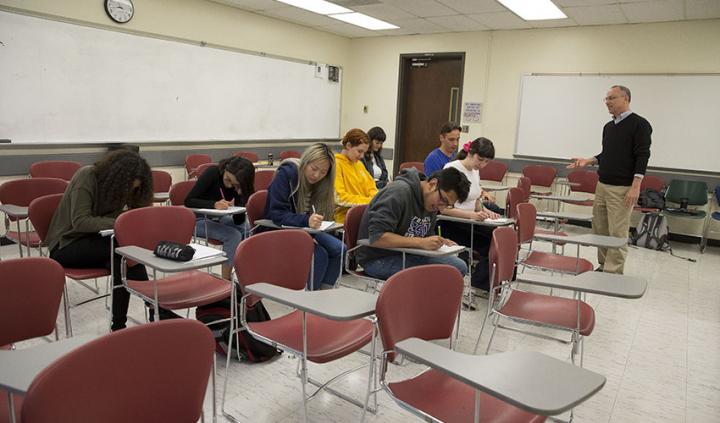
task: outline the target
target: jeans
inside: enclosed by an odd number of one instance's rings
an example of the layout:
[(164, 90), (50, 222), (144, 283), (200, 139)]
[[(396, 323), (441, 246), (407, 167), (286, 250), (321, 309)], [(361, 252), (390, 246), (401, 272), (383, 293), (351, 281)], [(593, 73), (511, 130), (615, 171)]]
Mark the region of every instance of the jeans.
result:
[(313, 261), (314, 259), (313, 276), (312, 281), (308, 280), (308, 288), (311, 290), (320, 290), (323, 284), (334, 286), (341, 273), (341, 269), (342, 259), (345, 253), (345, 246), (341, 240), (328, 233), (318, 233), (313, 236), (315, 243)]
[[(236, 249), (240, 243), (247, 235), (249, 231), (247, 221), (240, 225), (235, 224), (232, 215), (224, 216), (217, 220), (202, 218), (196, 218), (195, 234), (200, 237), (216, 240), (222, 242), (222, 248), (226, 255), (228, 266), (233, 266), (233, 261)], [(206, 223), (207, 225), (207, 234), (206, 231)]]
[[(399, 254), (382, 257), (368, 261), (363, 264), (363, 268), (366, 274), (372, 277), (385, 280), (399, 271), (403, 270), (403, 256)], [(464, 277), (468, 272), (468, 268), (466, 263), (457, 256), (429, 257), (410, 254), (406, 254), (405, 268), (423, 265), (434, 264), (446, 264), (454, 267), (459, 270)]]

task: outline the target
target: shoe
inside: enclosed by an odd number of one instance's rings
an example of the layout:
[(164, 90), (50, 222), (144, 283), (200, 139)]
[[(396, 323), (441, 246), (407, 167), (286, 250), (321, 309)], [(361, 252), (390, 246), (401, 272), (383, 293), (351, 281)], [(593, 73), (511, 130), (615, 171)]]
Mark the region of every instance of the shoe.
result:
[(477, 310), (477, 305), (476, 301), (474, 297), (471, 299), (468, 295), (464, 295), (462, 299), (462, 307), (464, 310), (473, 311)]
[(604, 270), (602, 266), (599, 266), (593, 271), (598, 272), (604, 272)]

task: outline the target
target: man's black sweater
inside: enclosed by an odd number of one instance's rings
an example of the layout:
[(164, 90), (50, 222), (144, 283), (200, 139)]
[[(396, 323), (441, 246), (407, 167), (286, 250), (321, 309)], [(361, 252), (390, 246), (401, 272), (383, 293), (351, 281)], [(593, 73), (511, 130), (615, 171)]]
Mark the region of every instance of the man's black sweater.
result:
[(645, 174), (650, 155), (651, 136), (652, 128), (648, 121), (635, 113), (632, 113), (617, 124), (610, 120), (603, 128), (602, 151), (597, 157), (599, 168), (598, 173), (600, 182), (610, 185), (623, 186), (631, 186), (635, 174)]

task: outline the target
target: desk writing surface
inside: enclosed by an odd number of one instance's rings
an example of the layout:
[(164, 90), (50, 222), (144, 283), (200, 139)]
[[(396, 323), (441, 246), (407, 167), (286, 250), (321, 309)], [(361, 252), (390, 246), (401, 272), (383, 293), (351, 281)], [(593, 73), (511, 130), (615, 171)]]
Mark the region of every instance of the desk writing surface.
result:
[(397, 343), (395, 349), (416, 361), (431, 366), (476, 389), (501, 399), (513, 405), (537, 414), (548, 415), (555, 415), (571, 409), (596, 393), (605, 385), (606, 378), (599, 374), (550, 357), (537, 352), (518, 351), (478, 356), (456, 352), (436, 344), (416, 338), (409, 338)]
[(266, 283), (256, 283), (245, 287), (246, 291), (267, 299), (332, 320), (353, 320), (374, 314), (377, 296), (366, 292), (342, 287), (334, 289), (311, 291), (298, 291)]
[(620, 248), (627, 244), (627, 239), (623, 238), (600, 235), (590, 234), (575, 235), (561, 236), (549, 234), (535, 234), (535, 238), (541, 240), (586, 246), (589, 246), (603, 248)]
[(554, 220), (561, 219), (566, 219), (580, 221), (592, 221), (592, 214), (583, 213), (567, 212), (562, 211), (558, 212), (552, 211), (537, 211), (537, 216), (540, 217), (554, 219)]
[(241, 214), (246, 212), (246, 208), (237, 206), (238, 207), (229, 207), (228, 209), (224, 209), (198, 208), (191, 208), (192, 211), (199, 214), (203, 214), (207, 216), (223, 216), (228, 215)]
[(0, 211), (2, 211), (8, 215), (12, 216), (19, 219), (23, 219), (28, 217), (28, 207), (26, 207), (10, 204), (0, 204)]
[(507, 226), (515, 223), (514, 219), (508, 218), (504, 218), (480, 220), (464, 218), (460, 217), (450, 216), (440, 214), (436, 217), (438, 221), (449, 221), (468, 224), (472, 225), (489, 226)]
[(584, 196), (574, 195), (553, 195), (555, 194), (547, 195), (543, 195), (531, 194), (530, 198), (539, 199), (552, 200), (559, 201), (582, 202), (588, 201), (592, 201), (592, 198)]
[(280, 226), (281, 228), (290, 229), (299, 229), (307, 232), (312, 234), (316, 233), (325, 232), (331, 232), (339, 230), (343, 228), (343, 223), (337, 223), (333, 221), (323, 221), (320, 227), (321, 228), (301, 227), (285, 225)]
[(435, 257), (440, 257), (452, 255), (455, 255), (467, 248), (463, 246), (456, 246), (457, 248), (449, 248), (434, 250), (429, 250), (413, 248), (403, 248), (399, 247), (395, 248), (375, 247), (371, 246), (368, 239), (359, 239), (357, 244), (365, 247), (382, 249), (390, 251), (394, 251), (402, 253), (412, 254), (420, 256)]
[(172, 273), (197, 269), (224, 263), (228, 260), (223, 254), (197, 260), (194, 259), (186, 262), (175, 261), (155, 256), (153, 251), (137, 246), (124, 246), (115, 249), (115, 252), (131, 260), (163, 272)]
[(29, 387), (36, 375), (57, 359), (90, 341), (94, 337), (87, 335), (81, 335), (24, 349), (16, 350), (0, 350), (0, 387), (16, 393), (25, 393)]
[(646, 291), (647, 283), (644, 279), (637, 277), (599, 272), (587, 272), (574, 276), (551, 276), (543, 274), (518, 274), (517, 281), (554, 288), (565, 289), (580, 292), (589, 293), (621, 298), (634, 299), (642, 297)]
[(509, 190), (509, 186), (497, 183), (484, 183), (481, 181), (480, 183), (482, 190), (487, 191), (502, 191)]

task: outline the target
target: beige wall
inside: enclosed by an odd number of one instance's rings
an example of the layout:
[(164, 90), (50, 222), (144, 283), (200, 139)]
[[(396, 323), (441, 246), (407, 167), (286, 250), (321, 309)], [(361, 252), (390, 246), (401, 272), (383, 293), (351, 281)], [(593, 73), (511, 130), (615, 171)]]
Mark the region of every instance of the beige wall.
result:
[[(514, 148), (517, 123), (521, 75), (535, 72), (640, 73), (707, 73), (720, 72), (720, 20), (590, 27), (482, 32), (421, 36), (389, 37), (351, 40), (352, 53), (345, 79), (345, 94), (343, 100), (343, 128), (358, 126), (364, 128), (377, 124), (384, 127), (389, 136), (387, 146), (394, 146), (399, 58), (400, 53), (448, 52), (465, 51), (466, 55), (463, 101), (484, 102), (484, 111), (481, 124), (472, 124), (469, 137), (485, 136), (495, 141), (498, 157), (511, 158)], [(564, 107), (548, 98), (548, 107)], [(362, 105), (370, 106), (367, 115), (362, 112)], [(597, 95), (599, 101), (605, 93)]]

